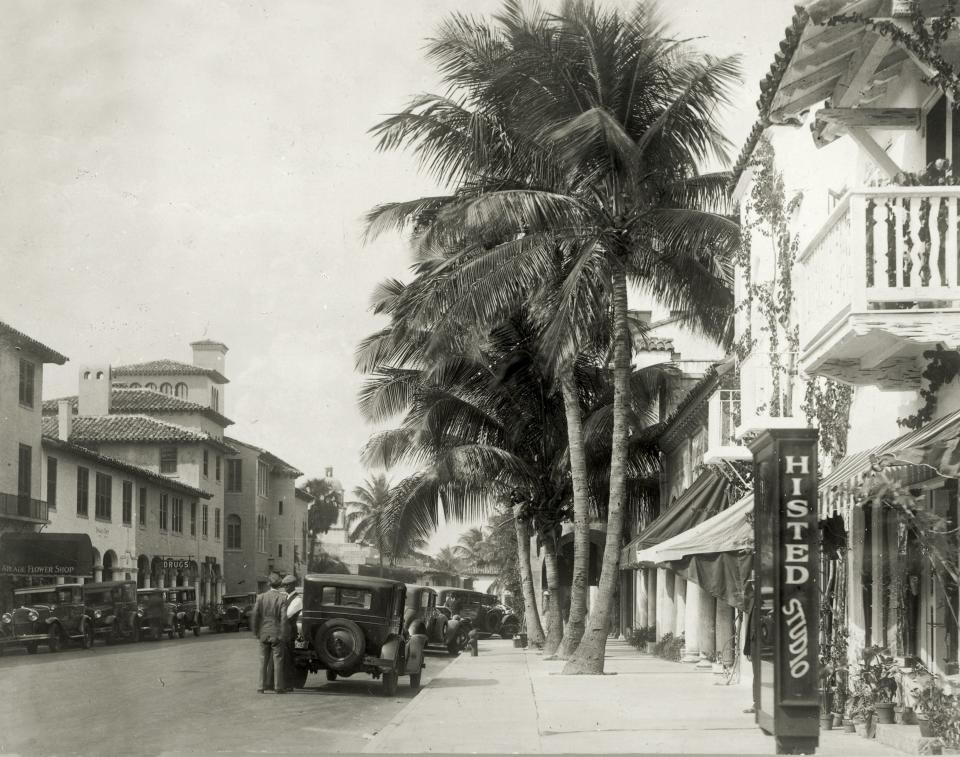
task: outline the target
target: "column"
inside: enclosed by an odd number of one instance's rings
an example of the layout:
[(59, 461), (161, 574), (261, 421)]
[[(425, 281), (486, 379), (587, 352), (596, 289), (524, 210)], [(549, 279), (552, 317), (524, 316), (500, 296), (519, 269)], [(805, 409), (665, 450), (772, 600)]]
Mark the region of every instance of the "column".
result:
[(732, 666), (737, 656), (738, 651), (734, 649), (733, 638), (734, 608), (722, 600), (717, 600), (716, 605), (716, 616), (715, 620), (716, 636), (716, 650), (721, 656), (721, 660), (725, 666)]
[(649, 626), (656, 626), (659, 630), (658, 617), (658, 590), (657, 571), (654, 569), (645, 569), (644, 571), (647, 577), (647, 617)]
[(151, 574), (148, 572), (144, 572), (143, 577), (143, 588), (151, 588)]
[(165, 571), (159, 571), (157, 578), (157, 584), (156, 588), (165, 588)]
[(61, 576), (55, 578), (55, 584), (58, 585), (63, 585), (65, 582), (65, 578)]
[(674, 635), (679, 636), (685, 634), (686, 602), (686, 580), (675, 574), (675, 581), (674, 602), (675, 608)]
[(686, 581), (686, 588), (684, 627), (685, 631), (685, 653), (681, 661), (691, 663), (699, 662), (701, 649), (699, 632), (700, 626), (699, 622), (701, 590), (699, 586), (691, 581)]
[(658, 617), (657, 630), (657, 636), (658, 642), (666, 633), (673, 633), (675, 628), (675, 609), (674, 596), (675, 588), (674, 573), (658, 567), (657, 572), (658, 595), (657, 602)]
[(93, 582), (97, 583), (102, 582), (102, 568), (96, 566), (93, 570)]
[(648, 614), (647, 573), (645, 569), (641, 568), (636, 570), (634, 575), (635, 589), (634, 614), (634, 627), (637, 629), (649, 626)]
[(716, 654), (716, 605), (718, 601), (709, 593), (698, 586), (700, 595), (699, 630), (700, 652), (700, 661), (696, 667), (710, 670)]

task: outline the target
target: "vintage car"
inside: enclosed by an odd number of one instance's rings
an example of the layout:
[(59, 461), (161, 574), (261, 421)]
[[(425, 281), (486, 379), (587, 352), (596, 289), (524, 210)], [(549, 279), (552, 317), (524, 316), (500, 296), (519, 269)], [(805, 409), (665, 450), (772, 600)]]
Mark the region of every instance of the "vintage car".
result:
[(141, 636), (146, 634), (154, 641), (159, 640), (164, 632), (172, 641), (176, 632), (176, 605), (172, 602), (168, 593), (171, 589), (157, 587), (137, 589), (137, 599), (138, 605), (137, 616)]
[(404, 626), (404, 606), (406, 587), (402, 582), (382, 578), (336, 574), (308, 574), (304, 579), (302, 589), (302, 609), (296, 621), (296, 633), (292, 650), (293, 687), (304, 687), (309, 673), (324, 670), (328, 681), (363, 672), (382, 679), (384, 693), (389, 697), (396, 693), (400, 675), (409, 676), (410, 687), (416, 690), (420, 686), (426, 637), (420, 633), (407, 637)]
[(440, 645), (446, 648), (451, 655), (458, 654), (464, 643), (460, 629), (462, 622), (458, 619), (452, 619), (438, 607), (436, 590), (432, 587), (410, 584), (406, 584), (407, 590), (404, 617), (404, 625), (409, 635), (422, 634), (426, 636), (428, 644)]
[(503, 638), (511, 638), (519, 631), (520, 622), (516, 615), (501, 604), (496, 596), (456, 587), (437, 587), (438, 601), (441, 610), (450, 617), (459, 616), (468, 631), (475, 628), (481, 636), (497, 635)]
[(241, 626), (251, 630), (251, 617), (256, 599), (256, 592), (247, 592), (249, 593), (226, 594), (221, 597), (221, 602), (216, 616), (213, 621), (213, 630), (217, 632), (228, 631), (239, 631)]
[(92, 618), (94, 637), (102, 637), (108, 645), (123, 640), (138, 641), (140, 628), (137, 616), (138, 607), (136, 581), (109, 581), (97, 583), (85, 583), (82, 588), (83, 599), (88, 615)]
[(45, 644), (50, 652), (57, 652), (69, 640), (78, 640), (85, 649), (93, 644), (93, 629), (91, 618), (86, 614), (80, 584), (62, 584), (17, 589), (13, 592), (16, 608), (0, 616), (0, 655), (5, 647), (23, 645), (30, 654), (36, 654), (39, 644)]
[(191, 586), (180, 586), (167, 588), (168, 601), (174, 605), (176, 631), (179, 637), (183, 638), (187, 630), (193, 631), (194, 636), (199, 636), (200, 630), (203, 623), (203, 617), (198, 607), (196, 596), (196, 588)]

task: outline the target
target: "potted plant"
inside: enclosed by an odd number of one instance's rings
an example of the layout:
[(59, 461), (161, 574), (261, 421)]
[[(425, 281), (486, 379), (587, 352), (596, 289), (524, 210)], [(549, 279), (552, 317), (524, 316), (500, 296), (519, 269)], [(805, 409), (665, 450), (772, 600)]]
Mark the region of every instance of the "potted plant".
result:
[(870, 687), (865, 684), (861, 678), (856, 678), (854, 684), (849, 701), (850, 718), (857, 733), (865, 738), (872, 738), (874, 730), (874, 717), (875, 713), (874, 704), (874, 695)]
[(829, 730), (833, 727), (834, 719), (832, 708), (834, 697), (834, 690), (836, 682), (836, 671), (831, 660), (822, 658), (818, 670), (818, 686), (820, 706), (820, 730)]
[(884, 649), (874, 646), (864, 650), (860, 672), (860, 679), (864, 687), (869, 691), (873, 710), (876, 714), (876, 722), (882, 724), (894, 724), (894, 699), (898, 689), (897, 674), (897, 667), (893, 659)]

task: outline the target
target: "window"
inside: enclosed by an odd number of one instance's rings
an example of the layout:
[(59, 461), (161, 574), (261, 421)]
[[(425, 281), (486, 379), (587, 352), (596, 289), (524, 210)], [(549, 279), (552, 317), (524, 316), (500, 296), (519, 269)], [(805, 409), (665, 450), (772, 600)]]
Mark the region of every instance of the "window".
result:
[(232, 514), (226, 518), (226, 549), (241, 549), (242, 544), (241, 535), (241, 520), (239, 516)]
[(56, 509), (57, 503), (57, 488), (58, 462), (56, 458), (47, 456), (47, 503), (49, 509)]
[(307, 524), (305, 520), (302, 524), (302, 554), (305, 555), (307, 554), (307, 541), (308, 533)]
[(197, 502), (191, 502), (190, 507), (190, 536), (196, 536), (197, 506)]
[(146, 527), (147, 519), (147, 488), (142, 486), (139, 490), (139, 498), (138, 502), (139, 510), (139, 525), (142, 529)]
[(283, 515), (283, 501), (281, 498), (278, 503), (278, 515)]
[(138, 382), (134, 382), (129, 385), (131, 389), (132, 388), (138, 389), (141, 388), (141, 384), (137, 383)]
[(214, 529), (215, 539), (219, 540), (221, 537), (221, 512), (220, 508), (215, 508), (214, 519)]
[(372, 594), (370, 591), (327, 586), (329, 587), (323, 587), (320, 597), (320, 604), (348, 607), (352, 607), (362, 609), (370, 609), (372, 605)]
[(29, 445), (19, 444), (18, 473), (18, 495), (20, 514), (27, 515), (30, 510), (30, 501), (32, 493), (32, 449)]
[(177, 472), (177, 447), (160, 447), (160, 474), (169, 474)]
[(132, 482), (124, 481), (122, 485), (122, 521), (124, 525), (132, 525), (133, 490)]
[(202, 468), (204, 477), (208, 477), (209, 463), (209, 455), (208, 450), (204, 449), (203, 452), (203, 457)]
[(146, 389), (156, 391), (157, 387), (155, 383), (151, 382), (147, 382), (145, 386)]
[(77, 467), (77, 515), (88, 517), (89, 477), (89, 470), (83, 467)]
[(159, 526), (161, 530), (166, 531), (168, 528), (168, 524), (169, 502), (167, 494), (161, 494), (160, 497), (159, 522)]
[(173, 395), (173, 387), (169, 382), (165, 382), (160, 385), (160, 392), (169, 395)]
[(207, 504), (203, 504), (201, 511), (201, 531), (203, 538), (208, 538), (208, 529), (209, 507)]
[(215, 458), (215, 478), (218, 483), (221, 479), (221, 456), (217, 455)]
[(35, 389), (35, 368), (34, 364), (26, 360), (21, 359), (19, 363), (19, 401), (21, 405), (32, 408), (34, 407)]
[(184, 515), (183, 508), (183, 502), (182, 498), (173, 498), (172, 521), (172, 530), (177, 533), (183, 533), (183, 519)]
[(278, 544), (278, 558), (282, 558), (283, 556), (283, 546), (282, 544)]
[(210, 405), (215, 411), (219, 411), (220, 407), (219, 400), (219, 390), (215, 387), (211, 387), (211, 394)]
[(268, 469), (265, 463), (258, 461), (257, 468), (257, 494), (261, 496), (268, 496)]
[(176, 384), (175, 391), (175, 396), (184, 400), (188, 400), (188, 388), (186, 384), (182, 382)]
[(227, 459), (227, 467), (226, 492), (240, 492), (242, 489), (242, 459)]
[(259, 552), (264, 553), (266, 552), (266, 532), (265, 517), (260, 513), (257, 517), (257, 548)]

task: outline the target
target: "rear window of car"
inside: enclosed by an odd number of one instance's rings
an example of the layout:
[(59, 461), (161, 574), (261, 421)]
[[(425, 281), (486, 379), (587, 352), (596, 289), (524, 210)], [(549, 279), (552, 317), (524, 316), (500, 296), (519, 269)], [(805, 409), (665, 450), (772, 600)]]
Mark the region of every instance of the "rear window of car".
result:
[(423, 592), (421, 595), (421, 607), (427, 608), (433, 606), (433, 599), (434, 595), (428, 592)]
[(372, 593), (366, 590), (327, 586), (322, 588), (320, 603), (323, 606), (336, 606), (353, 608), (358, 609), (371, 609), (372, 605)]

